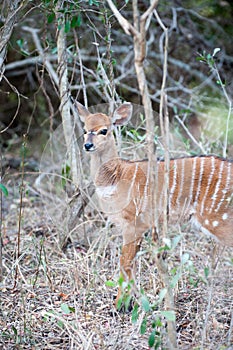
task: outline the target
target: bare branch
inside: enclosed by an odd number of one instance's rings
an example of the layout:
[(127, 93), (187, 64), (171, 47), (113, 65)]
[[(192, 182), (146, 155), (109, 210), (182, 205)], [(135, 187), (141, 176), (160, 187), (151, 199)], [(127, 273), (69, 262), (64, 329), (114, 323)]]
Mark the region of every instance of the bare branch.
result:
[(139, 34), (137, 30), (135, 28), (129, 21), (124, 18), (116, 7), (113, 3), (112, 0), (107, 0), (108, 4), (118, 21), (121, 26), (127, 35), (132, 35), (136, 36)]
[(3, 26), (1, 27), (0, 32), (0, 80), (1, 82), (3, 71), (4, 71), (3, 66), (6, 54), (6, 49), (7, 45), (12, 33), (14, 26), (16, 22), (16, 17), (17, 13), (21, 10), (25, 3), (20, 1), (22, 0), (15, 0), (10, 2), (8, 15)]
[(159, 1), (160, 0), (154, 0), (146, 11), (142, 14), (141, 19), (141, 21), (145, 23), (148, 18), (152, 13), (157, 6)]
[(39, 29), (34, 28), (26, 26), (25, 25), (22, 29), (26, 31), (31, 33), (32, 35), (33, 40), (37, 50), (41, 58), (42, 58), (48, 72), (52, 79), (55, 83), (58, 88), (59, 85), (59, 81), (58, 76), (55, 71), (51, 63), (45, 53), (43, 49), (38, 35), (40, 31)]

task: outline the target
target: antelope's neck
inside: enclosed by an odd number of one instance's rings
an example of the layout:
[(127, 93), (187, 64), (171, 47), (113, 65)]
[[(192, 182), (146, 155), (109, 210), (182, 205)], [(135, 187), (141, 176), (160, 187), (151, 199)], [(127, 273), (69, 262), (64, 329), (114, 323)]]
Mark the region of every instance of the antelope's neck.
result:
[(91, 155), (91, 176), (94, 181), (95, 181), (97, 175), (100, 171), (102, 166), (109, 161), (112, 160), (119, 158), (115, 144), (114, 144), (110, 146), (112, 147), (107, 148), (102, 152), (97, 152)]

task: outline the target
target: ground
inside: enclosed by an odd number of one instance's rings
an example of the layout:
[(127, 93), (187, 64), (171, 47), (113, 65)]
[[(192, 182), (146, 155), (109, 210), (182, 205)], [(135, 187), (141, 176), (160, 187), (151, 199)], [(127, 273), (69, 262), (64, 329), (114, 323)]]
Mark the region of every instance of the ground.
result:
[[(163, 303), (158, 302), (159, 294), (162, 288), (153, 257), (155, 253), (150, 241), (150, 236), (146, 237), (137, 258), (137, 276), (135, 290), (136, 298), (139, 302), (138, 317), (132, 319), (132, 312), (117, 312), (113, 306), (117, 288), (114, 284), (106, 281), (118, 281), (121, 238), (98, 210), (93, 202), (78, 221), (78, 229), (66, 233), (63, 226), (64, 211), (39, 192), (36, 183), (38, 176), (26, 168), (26, 173), (22, 180), (20, 168), (12, 169), (6, 167), (4, 181), (9, 193), (7, 197), (2, 195), (3, 281), (0, 285), (0, 347), (5, 350), (12, 349), (106, 349), (121, 350), (150, 349), (147, 341), (155, 329), (155, 340), (162, 339), (162, 345), (157, 349), (166, 349), (166, 318), (162, 315)], [(175, 249), (167, 254), (166, 258), (169, 265), (175, 300), (177, 332), (179, 348), (183, 350), (194, 349), (216, 350), (233, 349), (233, 268), (232, 249), (219, 246), (206, 237), (189, 232), (185, 227), (182, 234), (172, 231), (172, 236), (180, 238)]]

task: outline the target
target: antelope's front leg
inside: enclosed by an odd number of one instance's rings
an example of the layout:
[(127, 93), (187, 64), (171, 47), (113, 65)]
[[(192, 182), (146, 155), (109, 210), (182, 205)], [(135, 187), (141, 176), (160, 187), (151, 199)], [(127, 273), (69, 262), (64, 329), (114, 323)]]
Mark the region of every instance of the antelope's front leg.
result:
[[(135, 262), (134, 259), (137, 252), (139, 251), (141, 242), (141, 238), (127, 244), (123, 245), (122, 250), (122, 254), (120, 260), (120, 276), (127, 282), (131, 281), (134, 277)], [(118, 292), (117, 297), (115, 303), (116, 308), (120, 308), (119, 301), (121, 297), (122, 293), (122, 290), (121, 285), (118, 289)]]

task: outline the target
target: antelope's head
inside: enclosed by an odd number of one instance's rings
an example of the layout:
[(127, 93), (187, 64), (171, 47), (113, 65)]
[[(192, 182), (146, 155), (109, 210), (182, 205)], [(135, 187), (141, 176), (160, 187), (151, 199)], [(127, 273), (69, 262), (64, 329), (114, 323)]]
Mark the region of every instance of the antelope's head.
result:
[(107, 116), (106, 114), (101, 113), (97, 113), (91, 114), (83, 105), (78, 102), (76, 102), (80, 118), (84, 125), (85, 134), (84, 139), (84, 150), (88, 152), (102, 152), (107, 151), (108, 147), (112, 147), (113, 139), (112, 132), (115, 126), (119, 126), (127, 124), (132, 114), (132, 105), (129, 103), (125, 103), (123, 104), (115, 110), (112, 117)]

